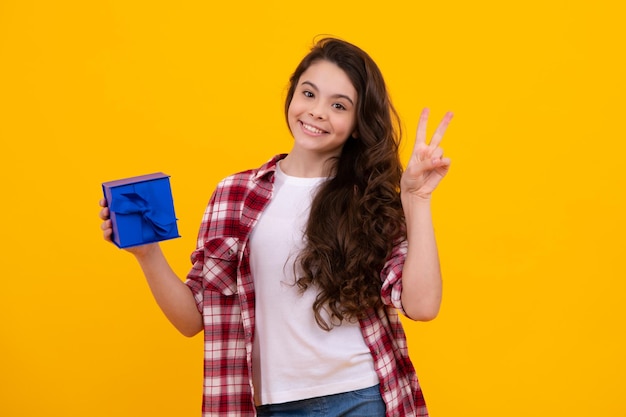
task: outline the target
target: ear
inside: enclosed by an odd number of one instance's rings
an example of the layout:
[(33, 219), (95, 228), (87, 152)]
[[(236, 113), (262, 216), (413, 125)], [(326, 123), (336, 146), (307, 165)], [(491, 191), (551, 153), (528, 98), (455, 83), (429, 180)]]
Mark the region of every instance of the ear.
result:
[(359, 136), (358, 131), (354, 130), (356, 131), (352, 132), (351, 137), (355, 138), (356, 140)]

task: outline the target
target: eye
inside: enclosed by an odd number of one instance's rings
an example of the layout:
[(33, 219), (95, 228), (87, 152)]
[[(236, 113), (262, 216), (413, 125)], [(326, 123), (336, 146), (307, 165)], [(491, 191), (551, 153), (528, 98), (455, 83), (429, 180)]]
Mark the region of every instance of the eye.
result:
[(335, 103), (331, 106), (334, 108), (340, 110), (346, 110), (346, 108), (343, 104), (339, 103)]
[(310, 91), (306, 90), (304, 90), (302, 94), (306, 97), (311, 98), (315, 95)]

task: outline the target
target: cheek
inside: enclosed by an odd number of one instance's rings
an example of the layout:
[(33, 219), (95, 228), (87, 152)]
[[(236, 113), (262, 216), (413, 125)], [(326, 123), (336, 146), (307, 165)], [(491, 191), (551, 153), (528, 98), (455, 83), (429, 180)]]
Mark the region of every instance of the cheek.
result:
[(356, 128), (356, 121), (355, 117), (352, 117), (348, 118), (344, 121), (343, 127), (350, 135)]
[(293, 102), (289, 106), (287, 114), (290, 119), (293, 117), (296, 111), (296, 107)]
[(293, 117), (298, 117), (303, 113), (304, 109), (303, 103), (299, 100), (294, 99), (290, 104), (288, 112), (289, 115)]
[(293, 130), (296, 124), (300, 114), (300, 110), (298, 104), (298, 103), (293, 100), (292, 101), (289, 106), (287, 113), (287, 119), (290, 130)]

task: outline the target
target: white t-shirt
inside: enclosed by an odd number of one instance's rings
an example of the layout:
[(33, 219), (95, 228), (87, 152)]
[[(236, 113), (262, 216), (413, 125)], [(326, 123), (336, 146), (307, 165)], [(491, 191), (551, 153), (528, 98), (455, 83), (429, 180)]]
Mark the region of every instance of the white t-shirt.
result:
[(363, 339), (358, 322), (345, 322), (329, 331), (322, 330), (315, 320), (312, 305), (318, 292), (312, 286), (302, 294), (295, 284), (294, 259), (303, 246), (303, 233), (308, 219), (312, 196), (325, 178), (309, 178), (289, 177), (277, 166), (273, 197), (261, 216), (250, 237), (250, 265), (255, 284), (256, 309), (255, 314), (255, 333), (253, 349), (253, 381), (255, 388), (255, 403), (260, 404), (275, 404), (350, 391), (370, 387), (378, 383), (371, 355)]

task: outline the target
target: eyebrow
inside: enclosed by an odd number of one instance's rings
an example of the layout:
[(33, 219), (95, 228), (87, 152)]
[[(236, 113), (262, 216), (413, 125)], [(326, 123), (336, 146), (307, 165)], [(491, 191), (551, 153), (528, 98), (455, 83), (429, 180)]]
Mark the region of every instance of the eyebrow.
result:
[[(336, 98), (343, 98), (350, 102), (351, 105), (354, 105), (354, 103), (352, 99), (348, 96), (343, 94), (335, 94), (331, 97)], [(304, 81), (300, 84), (303, 85), (308, 85), (310, 86), (317, 91), (319, 91), (319, 88), (313, 83), (309, 81)]]

